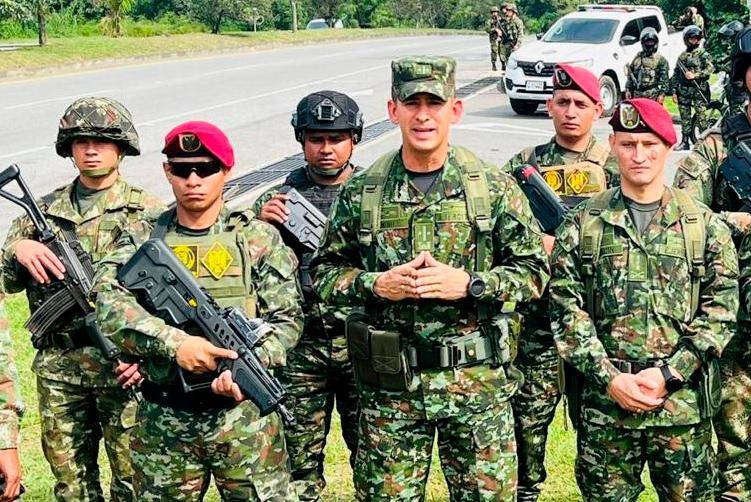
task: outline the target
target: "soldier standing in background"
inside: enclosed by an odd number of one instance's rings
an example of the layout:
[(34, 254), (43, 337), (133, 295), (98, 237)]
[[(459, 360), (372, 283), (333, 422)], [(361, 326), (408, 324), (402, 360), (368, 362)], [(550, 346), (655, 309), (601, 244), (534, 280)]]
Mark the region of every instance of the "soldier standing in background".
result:
[[(554, 89), (552, 98), (547, 102), (547, 108), (555, 129), (555, 135), (549, 142), (523, 150), (502, 167), (503, 171), (511, 173), (520, 167), (527, 165), (535, 166), (552, 189), (571, 207), (581, 201), (617, 184), (619, 177), (617, 166), (610, 154), (609, 146), (598, 141), (592, 133), (592, 127), (603, 111), (598, 78), (588, 70), (569, 65), (559, 64), (554, 71)], [(550, 329), (549, 298), (547, 294), (522, 308), (524, 322), (516, 365), (524, 376), (524, 382), (518, 393), (512, 398), (519, 460), (519, 477), (518, 500), (522, 502), (536, 502), (546, 475), (544, 462), (548, 429), (554, 417), (560, 394), (558, 387), (558, 356)], [(554, 236), (543, 235), (546, 250), (552, 251)]]
[[(740, 247), (739, 260), (741, 264), (741, 307), (738, 314), (738, 331), (726, 348), (721, 359), (723, 386), (722, 408), (714, 423), (718, 441), (719, 468), (723, 478), (719, 500), (736, 502), (751, 500), (751, 432), (749, 428), (751, 421), (751, 341), (748, 336), (751, 331), (750, 303), (751, 295), (751, 241), (746, 237), (751, 226), (751, 216), (746, 210), (746, 201), (740, 198), (734, 186), (737, 181), (729, 181), (723, 173), (723, 164), (731, 162), (729, 153), (742, 147), (741, 143), (751, 138), (751, 108), (725, 117), (719, 128), (710, 131), (679, 164), (673, 186), (680, 187), (717, 213), (732, 229), (734, 242)], [(751, 28), (746, 27), (738, 36), (730, 54), (730, 85), (741, 87), (746, 92), (751, 92)]]
[[(279, 373), (280, 380), (290, 394), (289, 408), (295, 416), (296, 424), (285, 427), (285, 436), (292, 466), (292, 475), (300, 500), (318, 500), (326, 485), (324, 477), (324, 450), (335, 403), (341, 419), (342, 434), (350, 453), (350, 465), (354, 465), (357, 443), (358, 401), (352, 366), (348, 356), (343, 322), (350, 310), (323, 304), (312, 288), (309, 266), (313, 253), (287, 232), (281, 231), (286, 243), (295, 251), (300, 263), (299, 274), (304, 296), (305, 326), (300, 342), (289, 354), (287, 364)], [(279, 227), (289, 219), (289, 210), (285, 205), (287, 190), (294, 188), (327, 217), (340, 187), (358, 170), (350, 161), (354, 146), (362, 138), (363, 118), (358, 106), (349, 96), (333, 91), (319, 91), (304, 97), (299, 103), (292, 119), (296, 139), (301, 143), (307, 166), (291, 172), (283, 183), (268, 190), (254, 204), (255, 217)]]
[(657, 31), (652, 27), (648, 27), (641, 30), (640, 39), (642, 49), (627, 67), (627, 79), (625, 95), (626, 99), (630, 99), (634, 97), (644, 97), (655, 100), (662, 104), (666, 95), (670, 89), (669, 65), (665, 57), (658, 53), (659, 37)]
[(547, 263), (540, 234), (528, 203), (513, 178), (463, 148), (449, 145), (450, 126), (460, 120), (464, 106), (455, 94), (455, 60), (444, 57), (415, 56), (392, 61), (392, 100), (388, 102), (389, 118), (400, 126), (403, 147), (380, 158), (366, 172), (342, 186), (313, 265), (315, 288), (325, 302), (361, 307), (347, 318), (347, 336), (361, 400), (360, 435), (354, 473), (357, 500), (423, 499), (437, 430), (439, 451), (451, 500), (514, 500), (517, 471), (512, 411), (508, 401), (519, 385), (520, 374), (512, 366), (519, 326), (513, 303), (540, 297), (547, 281)]
[[(501, 16), (501, 12), (497, 6), (492, 6), (490, 12), (491, 16), (486, 25), (486, 31), (489, 35), (489, 39), (491, 52), (491, 62), (493, 71), (497, 71), (497, 67), (496, 60), (500, 58), (502, 67), (505, 71), (505, 61), (501, 55), (503, 50), (503, 40), (504, 36), (503, 27), (504, 21)], [(504, 7), (504, 15), (505, 13), (505, 5)]]
[(501, 55), (502, 68), (505, 70), (507, 62), (512, 52), (518, 49), (522, 45), (524, 34), (524, 24), (520, 17), (517, 5), (513, 3), (504, 4), (505, 16), (502, 26), (503, 34), (503, 41)]
[[(268, 369), (285, 365), (287, 351), (295, 345), (302, 329), (303, 318), (295, 271), (298, 262), (275, 228), (252, 217), (251, 211), (230, 211), (223, 203), (222, 190), (234, 162), (234, 151), (227, 137), (215, 125), (197, 121), (178, 125), (167, 134), (162, 152), (168, 157), (163, 169), (176, 197), (175, 208), (162, 213), (143, 228), (128, 229), (114, 251), (106, 256), (97, 281), (97, 313), (103, 331), (128, 356), (142, 358), (146, 377), (141, 387), (144, 400), (139, 404), (137, 424), (131, 444), (134, 471), (134, 487), (139, 501), (202, 500), (212, 475), (223, 500), (295, 501), (280, 417), (276, 412), (260, 418), (258, 407), (244, 397), (229, 370), (214, 375), (219, 358), (237, 358), (236, 352), (210, 344), (189, 322), (177, 328), (148, 313), (117, 280), (118, 267), (126, 263), (148, 237), (163, 239), (220, 307), (240, 307), (249, 318), (262, 318), (270, 328), (254, 351)], [(189, 393), (184, 390), (177, 368), (204, 375), (202, 383), (211, 385)]]
[(20, 395), (18, 384), (18, 372), (12, 356), (13, 349), (9, 322), (5, 305), (6, 301), (4, 293), (0, 293), (0, 472), (5, 482), (5, 489), (0, 495), (0, 501), (6, 502), (14, 499), (19, 495), (22, 477), (21, 465), (18, 448), (19, 432), (20, 427), (19, 423), (25, 407)]
[(698, 13), (698, 9), (694, 6), (688, 6), (680, 17), (676, 21), (674, 25), (676, 30), (680, 30), (692, 25), (697, 26), (702, 32), (704, 35), (704, 18)]
[[(40, 340), (33, 366), (36, 376), (40, 410), (42, 447), (56, 480), (54, 491), (57, 500), (100, 501), (103, 496), (99, 481), (98, 455), (99, 441), (103, 438), (112, 471), (110, 494), (113, 501), (134, 500), (129, 445), (129, 430), (134, 424), (136, 403), (131, 394), (120, 385), (130, 386), (140, 380), (136, 364), (111, 363), (94, 344), (80, 317), (64, 316), (47, 337)], [(79, 174), (73, 182), (43, 197), (38, 203), (55, 232), (75, 236), (92, 259), (95, 268), (103, 255), (112, 249), (122, 229), (141, 222), (146, 212), (162, 210), (162, 203), (139, 188), (127, 184), (118, 173), (123, 157), (140, 155), (139, 140), (129, 111), (113, 98), (79, 98), (68, 107), (60, 121), (56, 145), (57, 154), (72, 161)], [(32, 313), (57, 290), (47, 287), (53, 278), (61, 279), (65, 273), (59, 260), (46, 246), (36, 240), (36, 231), (29, 217), (23, 216), (13, 221), (3, 248), (1, 273), (4, 289), (9, 293), (25, 290)]]
[(712, 443), (711, 417), (717, 411), (719, 387), (717, 359), (734, 333), (738, 298), (738, 263), (729, 228), (714, 214), (683, 191), (664, 186), (665, 162), (676, 139), (671, 117), (663, 107), (651, 99), (637, 98), (620, 103), (610, 122), (614, 129), (609, 141), (621, 173), (620, 186), (593, 197), (572, 211), (558, 230), (551, 263), (553, 277), (550, 284), (552, 330), (560, 356), (577, 370), (581, 405), (578, 411), (576, 476), (584, 501), (636, 501), (643, 488), (640, 477), (646, 461), (659, 500), (713, 500), (717, 486), (717, 468)]
[(709, 80), (714, 70), (710, 54), (700, 45), (703, 36), (701, 29), (694, 25), (686, 27), (683, 33), (683, 39), (687, 49), (678, 58), (671, 82), (671, 87), (674, 101), (678, 104), (681, 119), (682, 139), (676, 150), (690, 150), (690, 141), (692, 129), (696, 127), (701, 131), (707, 130), (706, 111), (711, 95)]

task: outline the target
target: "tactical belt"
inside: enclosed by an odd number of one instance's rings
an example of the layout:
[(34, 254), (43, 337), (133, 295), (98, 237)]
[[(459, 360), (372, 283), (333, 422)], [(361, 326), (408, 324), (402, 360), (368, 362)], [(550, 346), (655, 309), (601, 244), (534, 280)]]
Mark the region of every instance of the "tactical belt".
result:
[(643, 370), (656, 367), (660, 367), (666, 364), (666, 359), (657, 359), (635, 360), (626, 360), (610, 358), (610, 360), (618, 370), (625, 373), (636, 374)]
[(486, 361), (494, 357), (493, 342), (489, 337), (478, 335), (468, 341), (437, 346), (407, 346), (408, 362), (412, 368), (421, 370), (430, 369), (444, 369), (475, 365)]
[(216, 395), (209, 389), (193, 392), (189, 394), (183, 392), (176, 381), (174, 385), (160, 385), (148, 380), (144, 380), (140, 388), (143, 398), (154, 404), (171, 408), (182, 411), (197, 412), (226, 409), (230, 409), (236, 405), (234, 399), (228, 397)]

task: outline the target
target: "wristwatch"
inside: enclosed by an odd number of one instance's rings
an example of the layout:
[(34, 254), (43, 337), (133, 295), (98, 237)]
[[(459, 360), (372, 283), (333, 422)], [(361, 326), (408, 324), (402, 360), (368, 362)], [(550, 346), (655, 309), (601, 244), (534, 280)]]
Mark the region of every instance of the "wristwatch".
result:
[(469, 297), (474, 298), (480, 298), (484, 294), (486, 289), (486, 282), (475, 273), (470, 273), (470, 280), (467, 287), (467, 292)]
[(671, 372), (668, 365), (664, 363), (660, 368), (662, 375), (665, 380), (665, 386), (668, 393), (672, 393), (678, 390), (683, 386), (684, 382), (680, 379), (674, 376)]

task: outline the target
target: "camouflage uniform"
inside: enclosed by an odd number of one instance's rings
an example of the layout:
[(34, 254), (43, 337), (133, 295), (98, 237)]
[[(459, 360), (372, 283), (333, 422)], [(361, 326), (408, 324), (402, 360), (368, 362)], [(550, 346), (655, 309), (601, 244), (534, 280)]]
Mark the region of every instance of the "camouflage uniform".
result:
[(505, 68), (506, 60), (501, 55), (503, 52), (503, 37), (497, 34), (494, 28), (499, 28), (503, 29), (505, 23), (503, 19), (499, 17), (497, 20), (489, 19), (486, 23), (485, 30), (488, 34), (489, 38), (491, 53), (491, 63), (495, 69), (496, 60), (501, 59), (502, 68)]
[(513, 9), (515, 12), (511, 18), (504, 18), (502, 27), (504, 34), (501, 55), (501, 60), (504, 68), (512, 52), (516, 50), (521, 46), (524, 36), (524, 24), (519, 16), (516, 6), (512, 4), (507, 4), (507, 9)]
[[(202, 409), (184, 409), (160, 403), (148, 394), (149, 389), (171, 392), (177, 386), (175, 356), (178, 347), (187, 337), (186, 333), (147, 313), (137, 302), (135, 297), (116, 283), (117, 268), (131, 257), (151, 232), (132, 227), (119, 242), (116, 250), (105, 258), (97, 283), (97, 312), (103, 330), (127, 355), (145, 359), (143, 367), (147, 380), (143, 386), (145, 400), (139, 405), (137, 425), (131, 445), (134, 468), (134, 487), (139, 500), (201, 500), (208, 487), (209, 474), (213, 474), (223, 500), (288, 500), (293, 497), (281, 422), (276, 412), (261, 418), (257, 409), (248, 399), (235, 406), (213, 401)], [(285, 365), (287, 351), (296, 343), (302, 328), (302, 313), (295, 273), (297, 262), (273, 226), (253, 219), (250, 213), (232, 213), (223, 208), (217, 222), (201, 235), (179, 230), (171, 212), (165, 214), (166, 233), (164, 240), (174, 248), (194, 249), (193, 264), (198, 280), (221, 306), (242, 306), (249, 316), (266, 318), (273, 328), (258, 350), (271, 368)], [(223, 274), (207, 268), (214, 252), (224, 252), (233, 258)], [(222, 399), (206, 391), (205, 395), (181, 395), (183, 403), (200, 399)]]
[(18, 371), (12, 357), (12, 342), (8, 317), (5, 306), (5, 295), (0, 292), (0, 404), (0, 449), (18, 448), (19, 432), (19, 421), (25, 410), (25, 406), (18, 391)]
[[(576, 475), (584, 500), (636, 500), (643, 487), (640, 476), (645, 461), (649, 463), (650, 477), (661, 500), (712, 500), (717, 480), (710, 421), (700, 417), (695, 372), (728, 344), (734, 328), (737, 306), (737, 258), (728, 227), (703, 206), (690, 207), (692, 200), (676, 189), (668, 188), (649, 226), (640, 236), (618, 187), (589, 200), (570, 214), (558, 232), (552, 259), (552, 279), (550, 285), (552, 329), (560, 356), (584, 374), (582, 423), (579, 429)], [(690, 383), (669, 395), (661, 408), (643, 415), (624, 411), (605, 392), (612, 379), (636, 361), (653, 367), (655, 360), (664, 360)], [(686, 254), (686, 214), (696, 210), (705, 230), (704, 275), (697, 278)], [(589, 236), (580, 228), (586, 215), (589, 230), (595, 221), (603, 223), (599, 258), (585, 265), (580, 238)], [(697, 290), (698, 311), (692, 314), (692, 289)], [(584, 308), (591, 291), (594, 320)], [(584, 286), (587, 280), (593, 281), (590, 290)]]
[[(292, 474), (300, 500), (317, 500), (326, 485), (323, 475), (324, 461), (324, 450), (330, 426), (335, 401), (341, 420), (341, 428), (345, 443), (350, 452), (350, 464), (354, 465), (357, 441), (358, 401), (352, 365), (349, 359), (344, 331), (344, 320), (350, 309), (332, 307), (321, 302), (310, 287), (308, 266), (313, 254), (304, 250), (292, 239), (285, 239), (288, 245), (295, 250), (307, 276), (301, 279), (304, 297), (305, 327), (300, 342), (289, 354), (287, 363), (278, 376), (290, 395), (290, 406), (298, 423), (285, 428), (285, 437), (292, 466)], [(306, 167), (291, 172), (283, 184), (273, 187), (259, 197), (253, 207), (255, 214), (260, 214), (261, 208), (283, 187), (294, 187), (325, 215), (329, 214), (340, 185), (317, 185), (310, 176)]]
[[(558, 356), (550, 329), (548, 310), (549, 297), (546, 293), (541, 299), (524, 306), (522, 310), (524, 316), (523, 331), (520, 340), (516, 366), (524, 376), (524, 381), (518, 393), (512, 398), (519, 463), (519, 480), (518, 501), (537, 500), (542, 484), (546, 478), (544, 462), (548, 429), (554, 417), (560, 395), (557, 383), (558, 369)], [(574, 195), (578, 198), (587, 197), (618, 184), (619, 176), (617, 165), (608, 146), (599, 142), (593, 137), (585, 151), (577, 154), (560, 147), (553, 137), (548, 143), (526, 149), (514, 156), (501, 169), (509, 174), (523, 165), (534, 165), (550, 175), (543, 175), (561, 197)], [(560, 184), (555, 183), (561, 170), (554, 168), (566, 165), (572, 173), (590, 173), (588, 179), (599, 179), (599, 182), (571, 188), (571, 182)]]
[[(70, 339), (89, 339), (80, 323), (69, 317), (53, 335), (55, 342), (37, 352), (32, 366), (37, 378), (43, 450), (56, 479), (55, 494), (59, 500), (98, 500), (103, 496), (99, 481), (98, 457), (99, 441), (103, 436), (112, 472), (111, 495), (114, 500), (129, 500), (133, 499), (128, 441), (128, 431), (134, 424), (135, 402), (131, 394), (118, 385), (114, 373), (114, 364), (106, 359), (97, 347), (91, 345), (70, 349), (64, 348)], [(103, 255), (111, 249), (121, 230), (141, 218), (146, 211), (163, 208), (161, 202), (119, 178), (114, 185), (103, 191), (96, 202), (83, 216), (74, 203), (77, 180), (47, 195), (37, 202), (56, 233), (72, 229), (96, 267)], [(3, 248), (1, 275), (4, 288), (9, 294), (25, 290), (32, 314), (48, 297), (48, 292), (32, 280), (24, 268), (17, 263), (14, 253), (15, 245), (19, 240), (36, 238), (36, 231), (28, 217), (24, 216), (13, 221)]]
[(627, 67), (627, 76), (626, 91), (630, 92), (632, 97), (646, 97), (652, 99), (656, 99), (661, 96), (665, 96), (670, 91), (670, 84), (669, 65), (667, 61), (663, 56), (656, 52), (650, 55), (646, 55), (641, 50)]
[[(679, 57), (671, 81), (672, 94), (677, 95), (679, 111), (681, 119), (682, 142), (691, 137), (692, 128), (694, 121), (701, 132), (707, 129), (706, 116), (707, 102), (711, 97), (709, 85), (709, 80), (714, 70), (710, 54), (702, 47), (698, 47), (690, 51), (684, 51)], [(687, 80), (684, 76), (684, 70), (693, 72), (696, 77), (692, 80)]]
[[(748, 366), (751, 344), (748, 339), (751, 328), (746, 300), (741, 303), (738, 331), (726, 348), (721, 360), (723, 376), (723, 405), (720, 413), (715, 419), (715, 429), (718, 439), (719, 468), (724, 478), (723, 491), (729, 500), (751, 500), (751, 432), (748, 425), (751, 418), (751, 370)], [(748, 286), (749, 244), (745, 238), (749, 230), (740, 219), (748, 215), (742, 211), (744, 204), (736, 194), (722, 174), (720, 168), (728, 153), (738, 142), (736, 135), (751, 133), (751, 124), (745, 112), (723, 119), (722, 130), (714, 130), (704, 137), (680, 163), (674, 181), (675, 186), (683, 189), (718, 213), (731, 229), (736, 246), (740, 247), (739, 256), (742, 266), (741, 292), (745, 297)]]

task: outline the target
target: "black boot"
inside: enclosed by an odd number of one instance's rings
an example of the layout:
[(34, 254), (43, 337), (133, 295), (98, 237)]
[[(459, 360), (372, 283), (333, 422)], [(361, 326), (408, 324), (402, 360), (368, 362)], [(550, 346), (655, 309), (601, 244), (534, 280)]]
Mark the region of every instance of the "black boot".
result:
[(492, 61), (492, 71), (497, 71), (497, 66), (495, 61)]
[(675, 150), (678, 151), (683, 151), (690, 150), (690, 143), (688, 139), (684, 137), (679, 145), (676, 146)]

